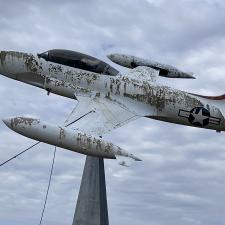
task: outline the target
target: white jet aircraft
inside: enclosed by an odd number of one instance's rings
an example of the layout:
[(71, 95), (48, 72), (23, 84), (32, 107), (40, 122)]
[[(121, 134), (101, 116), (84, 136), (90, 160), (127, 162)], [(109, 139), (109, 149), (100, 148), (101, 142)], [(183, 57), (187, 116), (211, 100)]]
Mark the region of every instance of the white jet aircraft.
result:
[[(115, 145), (104, 141), (101, 137), (112, 130), (122, 126), (141, 117), (144, 117), (179, 124), (215, 130), (219, 132), (225, 130), (224, 116), (225, 112), (225, 95), (214, 97), (194, 94), (175, 89), (159, 83), (158, 78), (160, 76), (171, 78), (194, 78), (192, 74), (183, 72), (171, 66), (152, 61), (139, 58), (133, 56), (117, 54), (112, 54), (108, 56), (113, 62), (132, 69), (124, 73), (120, 73), (114, 68), (102, 61), (90, 56), (85, 55), (81, 53), (65, 50), (55, 49), (36, 55), (18, 52), (6, 51), (0, 51), (0, 73), (5, 76), (47, 90), (47, 94), (52, 93), (71, 98), (79, 102), (66, 120), (64, 126), (58, 126), (46, 123), (36, 119), (20, 117), (4, 119), (5, 124), (15, 131), (28, 137), (87, 155), (118, 159), (121, 165), (128, 165), (130, 160), (140, 160), (139, 158)], [(74, 125), (73, 129), (67, 128)]]

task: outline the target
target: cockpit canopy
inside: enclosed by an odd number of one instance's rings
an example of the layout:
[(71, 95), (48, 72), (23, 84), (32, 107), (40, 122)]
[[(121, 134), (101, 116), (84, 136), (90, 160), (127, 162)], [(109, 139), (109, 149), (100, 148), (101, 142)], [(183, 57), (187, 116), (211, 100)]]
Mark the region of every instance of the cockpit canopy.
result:
[(115, 76), (120, 72), (108, 64), (98, 59), (88, 55), (86, 55), (82, 53), (68, 50), (58, 49), (53, 49), (40, 54), (38, 54), (38, 57), (42, 58), (48, 61), (68, 66), (97, 73)]

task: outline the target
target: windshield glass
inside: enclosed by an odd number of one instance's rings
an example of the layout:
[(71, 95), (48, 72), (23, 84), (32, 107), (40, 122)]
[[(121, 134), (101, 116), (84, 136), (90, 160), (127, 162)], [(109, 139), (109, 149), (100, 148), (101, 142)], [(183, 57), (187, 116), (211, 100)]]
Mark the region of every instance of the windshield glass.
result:
[(40, 54), (36, 54), (38, 55), (38, 57), (46, 59), (50, 58), (49, 57), (49, 52), (47, 51)]

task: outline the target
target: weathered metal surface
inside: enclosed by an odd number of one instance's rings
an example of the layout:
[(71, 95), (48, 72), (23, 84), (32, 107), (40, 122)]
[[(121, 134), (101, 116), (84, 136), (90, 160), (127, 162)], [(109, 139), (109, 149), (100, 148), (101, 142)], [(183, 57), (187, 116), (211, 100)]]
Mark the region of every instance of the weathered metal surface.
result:
[(115, 159), (116, 155), (120, 155), (125, 157), (129, 157), (135, 160), (141, 161), (138, 158), (119, 147), (111, 143), (98, 138), (93, 137), (84, 133), (81, 133), (68, 128), (58, 126), (46, 123), (36, 119), (31, 118), (19, 117), (4, 119), (4, 122), (8, 127), (16, 132), (33, 139), (50, 144), (60, 147), (83, 154), (101, 157)]
[[(29, 79), (27, 81), (21, 80), (27, 83), (44, 88), (48, 91), (67, 97), (74, 98), (73, 93), (77, 96), (81, 96), (96, 100), (101, 99), (119, 105), (126, 110), (131, 112), (138, 116), (144, 116), (165, 121), (192, 126), (197, 126), (190, 122), (189, 116), (195, 107), (201, 107), (208, 110), (211, 118), (216, 117), (221, 123), (209, 123), (203, 126), (205, 128), (219, 130), (225, 130), (224, 117), (225, 109), (221, 105), (223, 103), (184, 92), (158, 83), (156, 74), (149, 72), (149, 79), (145, 79), (148, 74), (145, 70), (135, 69), (129, 73), (112, 76), (103, 75), (54, 63), (46, 61), (31, 54), (11, 52), (0, 52), (0, 73), (11, 78), (20, 80), (21, 74), (32, 74), (32, 76), (42, 77), (45, 81), (45, 85), (30, 82)], [(180, 113), (186, 111), (186, 114)]]
[[(132, 112), (127, 109), (129, 109), (136, 106), (136, 104), (132, 105), (127, 105), (128, 108), (123, 107), (120, 105), (105, 98), (92, 98), (77, 96), (78, 101), (79, 101), (75, 108), (69, 116), (65, 122), (65, 126), (73, 124), (75, 120), (76, 121), (73, 128), (77, 130), (77, 129), (85, 133), (96, 136), (101, 136), (106, 133), (125, 124), (138, 118), (140, 118)], [(147, 109), (145, 113), (149, 112)]]
[(70, 83), (64, 81), (49, 77), (46, 77), (45, 81), (44, 79), (44, 88), (49, 92), (60, 95), (64, 96), (69, 98), (76, 99), (75, 95), (76, 89), (76, 87)]
[(159, 76), (161, 76), (171, 78), (189, 78), (194, 79), (193, 75), (189, 73), (183, 72), (174, 67), (170, 65), (163, 64), (152, 60), (148, 60), (144, 59), (129, 55), (114, 53), (116, 54), (112, 54), (108, 55), (108, 58), (112, 61), (122, 66), (130, 68), (135, 68), (139, 66), (146, 66), (150, 67), (159, 71)]

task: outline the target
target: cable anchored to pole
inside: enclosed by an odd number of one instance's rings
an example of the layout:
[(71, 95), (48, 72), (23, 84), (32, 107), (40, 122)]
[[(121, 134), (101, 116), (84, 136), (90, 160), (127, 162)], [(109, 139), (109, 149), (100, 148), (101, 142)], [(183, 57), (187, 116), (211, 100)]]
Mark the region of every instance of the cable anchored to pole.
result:
[(0, 167), (4, 165), (14, 159), (21, 155), (32, 148), (41, 143), (42, 142), (36, 142), (36, 143), (32, 145), (26, 149), (14, 156), (10, 158), (4, 162), (0, 164)]
[(49, 179), (47, 190), (45, 198), (45, 200), (41, 216), (39, 224), (40, 225), (42, 224), (42, 222), (45, 210), (48, 197), (48, 195), (50, 187), (52, 175), (54, 166), (56, 151), (56, 145), (55, 148), (53, 157), (51, 169)]

